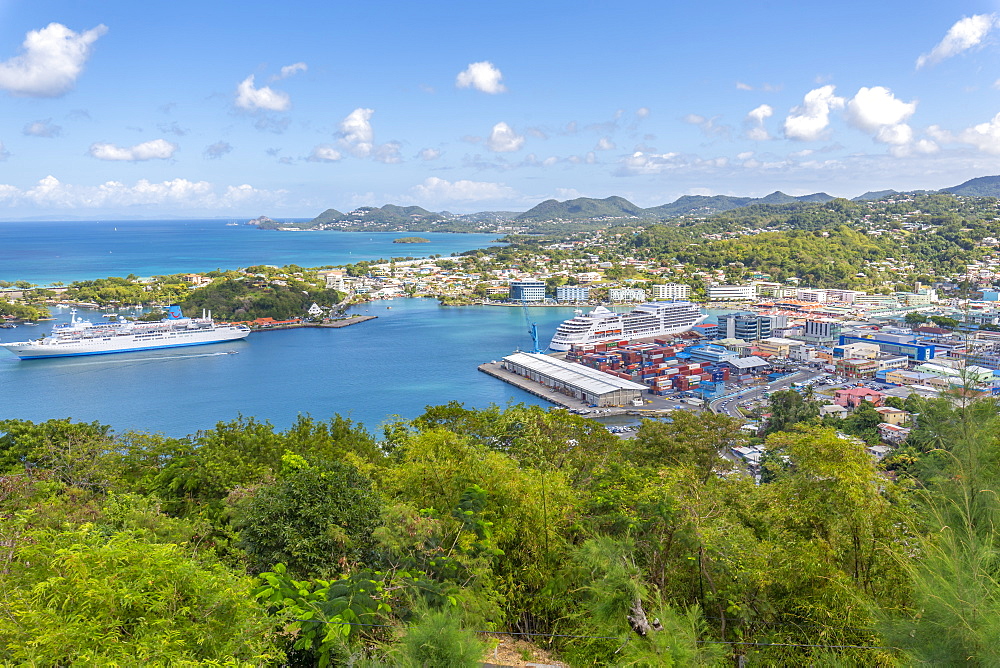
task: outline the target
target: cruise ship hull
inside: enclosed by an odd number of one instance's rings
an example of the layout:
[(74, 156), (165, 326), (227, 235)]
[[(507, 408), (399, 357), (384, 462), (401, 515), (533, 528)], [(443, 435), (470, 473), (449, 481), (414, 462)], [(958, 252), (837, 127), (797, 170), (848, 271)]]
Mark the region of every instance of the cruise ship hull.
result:
[(245, 339), (250, 332), (237, 330), (232, 332), (213, 332), (211, 337), (199, 339), (194, 336), (185, 337), (181, 336), (166, 338), (160, 342), (116, 341), (72, 341), (63, 343), (43, 344), (38, 341), (21, 342), (0, 345), (16, 355), (21, 359), (34, 359), (98, 355), (213, 344)]
[(251, 331), (246, 325), (216, 324), (210, 316), (192, 319), (183, 317), (178, 306), (171, 306), (166, 319), (156, 322), (137, 322), (121, 319), (117, 322), (97, 324), (77, 319), (75, 310), (71, 311), (72, 317), (71, 322), (57, 325), (53, 328), (52, 335), (29, 341), (0, 343), (0, 347), (5, 348), (22, 359), (32, 359), (98, 355), (211, 344), (245, 339)]
[(574, 345), (594, 344), (611, 341), (677, 334), (687, 331), (707, 318), (696, 304), (688, 302), (655, 302), (641, 305), (628, 314), (615, 313), (603, 307), (598, 307), (589, 314), (582, 314), (563, 322), (558, 328), (549, 345), (550, 350), (558, 352), (568, 351)]

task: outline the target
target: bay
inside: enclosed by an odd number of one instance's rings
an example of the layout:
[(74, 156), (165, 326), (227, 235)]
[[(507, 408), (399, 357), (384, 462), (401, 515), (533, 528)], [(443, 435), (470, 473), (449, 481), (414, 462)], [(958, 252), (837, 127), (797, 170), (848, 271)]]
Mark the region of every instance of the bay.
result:
[(373, 259), (412, 256), (445, 255), (495, 245), (496, 234), (419, 233), (430, 243), (394, 245), (393, 240), (408, 235), (400, 232), (288, 232), (261, 230), (245, 225), (229, 225), (225, 220), (187, 220), (183, 221), (120, 221), (0, 222), (0, 281), (25, 280), (39, 285), (133, 274), (145, 276), (200, 272), (265, 264), (281, 266), (292, 264), (307, 267), (344, 264)]
[[(65, 417), (108, 424), (117, 430), (133, 429), (182, 436), (243, 415), (269, 421), (278, 428), (288, 428), (301, 412), (325, 420), (337, 413), (376, 429), (391, 415), (411, 419), (421, 414), (426, 406), (458, 401), (473, 409), (511, 401), (548, 406), (547, 402), (476, 370), (479, 364), (506, 356), (516, 349), (530, 350), (532, 345), (523, 309), (497, 306), (445, 307), (430, 299), (397, 299), (353, 307), (353, 314), (376, 315), (377, 319), (339, 329), (299, 329), (253, 333), (246, 341), (176, 349), (57, 359), (21, 360), (0, 349), (0, 417), (39, 421)], [(537, 324), (543, 347), (561, 321), (573, 315), (572, 307), (530, 308), (530, 319)], [(36, 338), (52, 324), (0, 330), (0, 341)], [(70, 318), (66, 309), (56, 313), (60, 322)], [(96, 322), (101, 313), (89, 314)]]

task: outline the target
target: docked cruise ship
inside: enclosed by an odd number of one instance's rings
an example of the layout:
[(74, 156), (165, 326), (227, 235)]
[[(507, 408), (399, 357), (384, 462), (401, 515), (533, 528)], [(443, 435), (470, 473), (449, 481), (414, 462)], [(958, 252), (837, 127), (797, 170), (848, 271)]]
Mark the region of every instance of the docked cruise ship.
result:
[(573, 344), (592, 344), (615, 340), (630, 339), (680, 333), (688, 330), (705, 319), (707, 315), (702, 314), (698, 305), (683, 301), (645, 303), (626, 314), (616, 313), (600, 305), (588, 314), (579, 313), (574, 317), (563, 322), (558, 328), (551, 341), (549, 348), (554, 351), (568, 351)]
[(209, 313), (199, 318), (183, 317), (179, 306), (171, 306), (164, 320), (151, 322), (138, 322), (121, 319), (115, 322), (97, 324), (77, 318), (75, 309), (71, 311), (71, 322), (54, 326), (51, 335), (26, 342), (0, 343), (0, 347), (4, 347), (22, 359), (28, 359), (105, 354), (208, 344), (245, 339), (251, 331), (246, 325), (216, 324)]

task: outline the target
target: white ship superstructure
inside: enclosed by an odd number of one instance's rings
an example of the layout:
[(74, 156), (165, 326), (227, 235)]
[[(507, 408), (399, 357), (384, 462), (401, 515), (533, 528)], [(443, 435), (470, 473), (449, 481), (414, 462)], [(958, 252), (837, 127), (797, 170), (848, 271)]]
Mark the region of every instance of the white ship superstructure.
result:
[(209, 313), (200, 318), (183, 317), (178, 306), (169, 308), (166, 319), (153, 322), (129, 321), (122, 319), (115, 322), (93, 324), (89, 321), (77, 319), (75, 309), (71, 313), (71, 322), (54, 326), (51, 335), (30, 341), (7, 343), (0, 343), (0, 347), (4, 347), (22, 359), (26, 359), (105, 354), (208, 344), (245, 339), (251, 330), (244, 325), (215, 323)]
[(702, 314), (698, 305), (684, 301), (646, 303), (625, 314), (616, 313), (600, 305), (588, 314), (579, 313), (574, 317), (565, 321), (558, 327), (549, 347), (552, 351), (568, 351), (573, 344), (594, 344), (614, 340), (631, 339), (680, 333), (688, 330), (708, 317)]

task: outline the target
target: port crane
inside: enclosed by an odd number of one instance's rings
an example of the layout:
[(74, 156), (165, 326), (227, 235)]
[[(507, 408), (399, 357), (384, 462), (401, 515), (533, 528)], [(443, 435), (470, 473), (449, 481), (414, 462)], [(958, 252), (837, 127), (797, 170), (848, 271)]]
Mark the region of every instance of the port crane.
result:
[(534, 347), (532, 352), (537, 353), (543, 352), (539, 346), (537, 328), (537, 324), (531, 321), (528, 311), (526, 300), (522, 300), (521, 303), (525, 322), (528, 328), (528, 331), (532, 338)]

